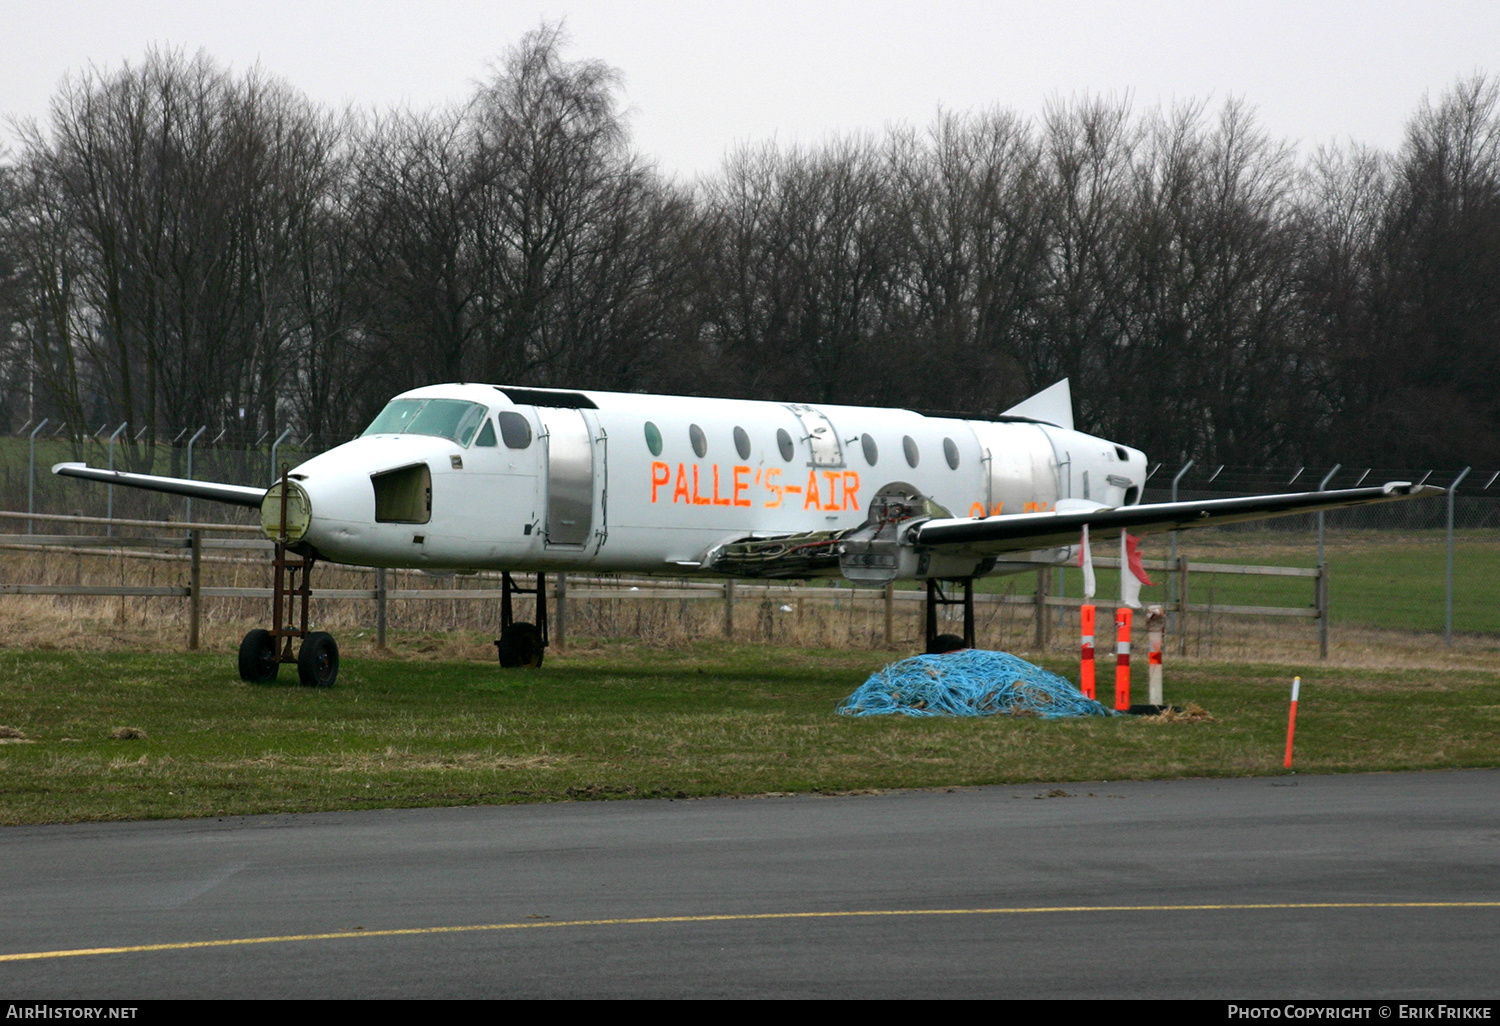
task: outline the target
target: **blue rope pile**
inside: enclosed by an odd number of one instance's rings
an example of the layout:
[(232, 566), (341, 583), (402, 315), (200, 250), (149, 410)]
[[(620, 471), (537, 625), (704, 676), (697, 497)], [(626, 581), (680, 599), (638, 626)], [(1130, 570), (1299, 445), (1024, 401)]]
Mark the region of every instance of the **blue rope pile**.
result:
[(968, 649), (940, 655), (921, 655), (893, 663), (874, 674), (837, 709), (840, 714), (859, 716), (899, 714), (911, 716), (986, 716), (999, 714), (1047, 718), (1118, 715), (1112, 710), (1082, 694), (1071, 682), (1008, 653)]

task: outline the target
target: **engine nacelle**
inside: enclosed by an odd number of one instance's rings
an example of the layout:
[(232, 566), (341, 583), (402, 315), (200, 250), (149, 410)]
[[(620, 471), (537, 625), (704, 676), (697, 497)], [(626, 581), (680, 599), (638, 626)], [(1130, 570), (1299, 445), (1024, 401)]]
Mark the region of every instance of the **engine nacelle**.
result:
[(857, 586), (881, 587), (897, 579), (959, 578), (983, 575), (995, 561), (939, 552), (913, 545), (910, 536), (916, 527), (932, 518), (950, 516), (949, 512), (904, 482), (894, 482), (879, 489), (870, 501), (866, 523), (843, 537), (839, 551), (839, 572)]

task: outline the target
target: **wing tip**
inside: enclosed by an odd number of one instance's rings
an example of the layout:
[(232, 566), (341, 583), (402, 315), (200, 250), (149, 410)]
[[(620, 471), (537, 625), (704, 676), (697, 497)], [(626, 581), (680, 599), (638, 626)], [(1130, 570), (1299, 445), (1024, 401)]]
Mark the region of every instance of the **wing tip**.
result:
[(1448, 489), (1433, 485), (1417, 484), (1407, 481), (1393, 481), (1385, 483), (1382, 487), (1385, 494), (1393, 496), (1420, 497), (1436, 497), (1447, 493)]

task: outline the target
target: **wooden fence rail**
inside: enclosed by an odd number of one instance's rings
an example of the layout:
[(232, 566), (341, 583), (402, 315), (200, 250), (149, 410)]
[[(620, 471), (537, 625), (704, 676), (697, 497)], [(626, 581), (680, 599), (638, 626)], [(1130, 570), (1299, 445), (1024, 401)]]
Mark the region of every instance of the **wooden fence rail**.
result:
[[(23, 534), (0, 534), (0, 549), (65, 551), (80, 555), (148, 555), (130, 550), (166, 550), (170, 555), (153, 557), (183, 560), (191, 565), (187, 586), (0, 584), (0, 594), (71, 596), (189, 598), (189, 648), (197, 649), (203, 598), (271, 598), (269, 587), (218, 587), (201, 585), (201, 565), (205, 550), (267, 552), (273, 543), (263, 538), (205, 539), (207, 532), (260, 533), (258, 526), (115, 520), (116, 527), (178, 530), (186, 533), (178, 536)], [(1186, 654), (1187, 620), (1194, 614), (1225, 614), (1311, 618), (1318, 620), (1320, 657), (1328, 656), (1328, 567), (1304, 568), (1191, 562), (1181, 557), (1175, 561), (1146, 559), (1143, 567), (1176, 576), (1178, 601), (1157, 603), (1178, 617), (1179, 654)], [(836, 601), (870, 594), (870, 589), (737, 581), (697, 581), (554, 574), (552, 629), (559, 639), (565, 637), (567, 600), (626, 600), (641, 599), (724, 602), (726, 635), (733, 635), (735, 604), (788, 600)], [(1313, 604), (1288, 608), (1189, 602), (1189, 580), (1193, 573), (1276, 576), (1312, 579)], [(389, 588), (376, 568), (341, 567), (376, 574), (373, 588), (313, 589), (314, 599), (375, 601), (381, 644), (390, 600), (500, 600), (501, 588)], [(1087, 600), (1049, 594), (1052, 567), (1039, 567), (1033, 594), (975, 593), (975, 605), (1027, 605), (1035, 608), (1036, 644), (1041, 649), (1050, 642), (1049, 608), (1080, 608)], [(887, 585), (883, 590), (886, 643), (893, 641), (893, 613), (896, 605), (923, 602), (926, 590), (919, 587), (899, 588)], [(0, 520), (30, 520), (85, 524), (109, 523), (103, 518), (0, 511)], [(1095, 567), (1117, 569), (1121, 563), (1117, 558), (1095, 557)], [(499, 581), (499, 572), (480, 572), (469, 579)]]

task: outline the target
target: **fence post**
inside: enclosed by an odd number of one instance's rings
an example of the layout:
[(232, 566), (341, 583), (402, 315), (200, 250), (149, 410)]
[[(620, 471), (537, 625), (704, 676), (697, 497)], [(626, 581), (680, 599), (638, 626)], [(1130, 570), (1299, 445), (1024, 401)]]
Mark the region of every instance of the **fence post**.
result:
[(190, 611), (189, 650), (196, 651), (200, 646), (201, 586), (201, 566), (202, 534), (201, 530), (193, 529), (188, 532), (191, 555), (189, 587)]
[[(193, 462), (194, 446), (197, 440), (206, 430), (206, 426), (200, 426), (196, 433), (191, 436), (187, 445), (187, 462), (186, 475), (188, 479), (194, 479)], [(185, 518), (189, 523), (193, 522), (192, 509), (192, 499), (190, 495), (186, 500)]]
[(288, 428), (279, 435), (272, 444), (270, 449), (271, 471), (271, 475), (273, 482), (277, 477), (277, 461), (279, 446), (292, 433), (292, 429)]
[(1320, 562), (1318, 566), (1318, 574), (1315, 580), (1315, 597), (1319, 627), (1319, 660), (1326, 660), (1328, 656), (1329, 618), (1329, 569), (1326, 563)]
[(1187, 641), (1189, 618), (1188, 614), (1189, 592), (1189, 562), (1185, 556), (1177, 559), (1177, 572), (1176, 576), (1179, 584), (1178, 615), (1177, 631), (1178, 635), (1178, 655), (1187, 656)]
[[(1324, 545), (1325, 511), (1320, 510), (1317, 515), (1318, 545), (1318, 562), (1320, 566), (1325, 562), (1324, 555)], [(1330, 480), (1341, 468), (1341, 464), (1336, 464), (1322, 480), (1319, 486), (1319, 491), (1325, 491)]]
[[(115, 442), (119, 435), (128, 428), (128, 421), (120, 425), (111, 435), (108, 442), (109, 460), (109, 469), (112, 473), (115, 468)], [(107, 519), (111, 521), (107, 526), (107, 535), (113, 535), (113, 491), (114, 485), (107, 485)]]
[(886, 584), (884, 591), (884, 633), (885, 647), (889, 649), (893, 648), (894, 581)]
[(1448, 648), (1452, 647), (1453, 572), (1454, 554), (1454, 499), (1457, 488), (1470, 471), (1471, 467), (1466, 467), (1457, 476), (1450, 485), (1447, 492), (1447, 516), (1446, 531), (1447, 535), (1445, 589), (1445, 643)]
[(1049, 568), (1044, 567), (1037, 570), (1037, 581), (1034, 604), (1035, 638), (1034, 647), (1038, 650), (1045, 650), (1048, 642), (1048, 625), (1046, 613), (1046, 601), (1049, 585)]
[[(1181, 479), (1194, 464), (1194, 460), (1189, 460), (1177, 473), (1172, 480), (1171, 489), (1171, 502), (1178, 502), (1178, 486)], [(1178, 561), (1178, 531), (1173, 531), (1169, 533), (1170, 560), (1174, 562)], [(1177, 594), (1168, 594), (1169, 608), (1179, 602), (1185, 606), (1185, 600), (1180, 599)], [(1170, 613), (1168, 627), (1169, 631), (1175, 627), (1175, 616)], [(1185, 571), (1180, 578), (1180, 585), (1185, 586)], [(1182, 636), (1185, 640), (1185, 624), (1182, 630)], [(1172, 583), (1169, 577), (1169, 589)], [(1185, 608), (1181, 611), (1185, 614)]]
[[(28, 513), (34, 513), (35, 469), (35, 442), (36, 436), (49, 422), (49, 418), (44, 418), (31, 433), (29, 442), (30, 448), (30, 454), (28, 488)], [(27, 524), (27, 535), (34, 533), (32, 520), (28, 519)]]
[(566, 645), (567, 597), (566, 573), (558, 573), (555, 577), (555, 595), (554, 610), (551, 625), (554, 644), (556, 648), (561, 649)]
[(382, 567), (376, 569), (375, 587), (376, 609), (376, 641), (378, 650), (384, 651), (386, 647), (388, 586), (387, 581), (387, 569)]
[(724, 633), (726, 638), (732, 640), (734, 635), (735, 579), (730, 579), (725, 582), (724, 588), (725, 608)]

